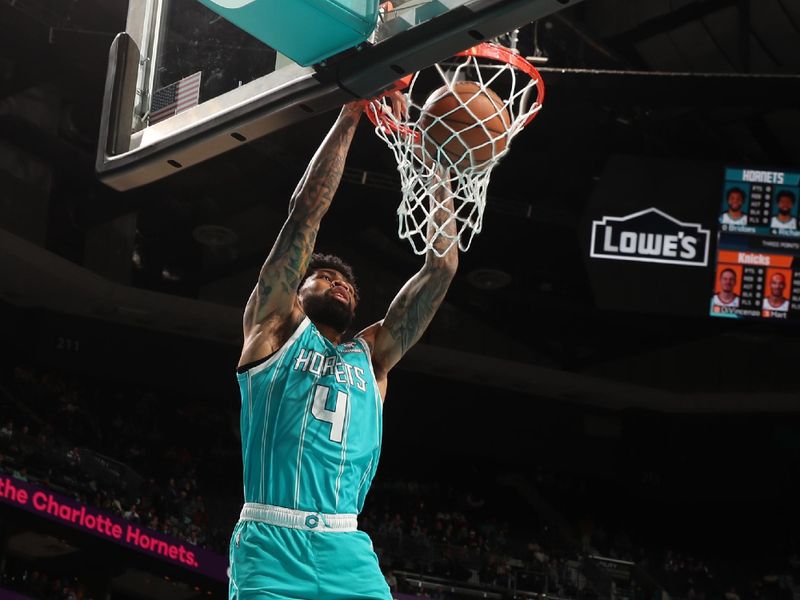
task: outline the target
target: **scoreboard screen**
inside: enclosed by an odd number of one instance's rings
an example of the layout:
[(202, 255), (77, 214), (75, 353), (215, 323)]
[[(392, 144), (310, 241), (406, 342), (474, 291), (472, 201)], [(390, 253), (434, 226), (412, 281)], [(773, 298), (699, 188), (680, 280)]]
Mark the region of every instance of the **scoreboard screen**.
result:
[(713, 293), (710, 304), (710, 314), (715, 317), (736, 318), (782, 319), (800, 322), (800, 229), (798, 225), (798, 194), (800, 190), (800, 172), (788, 172), (727, 168), (725, 174), (719, 216), (717, 259)]

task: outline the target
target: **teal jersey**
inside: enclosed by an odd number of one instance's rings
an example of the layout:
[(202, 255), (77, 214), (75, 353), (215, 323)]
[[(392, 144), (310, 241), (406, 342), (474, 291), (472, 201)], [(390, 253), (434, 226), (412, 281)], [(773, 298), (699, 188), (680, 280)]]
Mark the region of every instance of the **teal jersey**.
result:
[(237, 374), (242, 400), (240, 424), (241, 428), (245, 502), (274, 505), (292, 509), (324, 513), (359, 514), (377, 468), (382, 440), (382, 403), (372, 367), (369, 347), (361, 338), (336, 346), (324, 337), (306, 317), (285, 344), (264, 362)]

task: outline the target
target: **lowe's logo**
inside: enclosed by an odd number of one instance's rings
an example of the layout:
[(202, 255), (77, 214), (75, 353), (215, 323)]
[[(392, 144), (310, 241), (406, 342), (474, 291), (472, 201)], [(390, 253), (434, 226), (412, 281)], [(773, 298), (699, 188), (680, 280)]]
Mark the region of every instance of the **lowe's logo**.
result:
[(623, 217), (604, 217), (599, 221), (593, 221), (590, 253), (591, 257), (619, 260), (698, 266), (707, 266), (710, 236), (709, 230), (702, 228), (700, 224), (681, 222), (656, 208), (651, 208)]

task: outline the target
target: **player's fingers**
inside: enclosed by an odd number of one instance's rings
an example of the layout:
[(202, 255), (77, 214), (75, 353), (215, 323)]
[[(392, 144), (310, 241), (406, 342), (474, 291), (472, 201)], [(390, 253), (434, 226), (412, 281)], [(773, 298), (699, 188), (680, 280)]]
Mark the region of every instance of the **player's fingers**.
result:
[(395, 90), (389, 96), (392, 107), (392, 111), (395, 117), (399, 120), (404, 120), (407, 114), (407, 102), (405, 96), (402, 92)]
[(343, 108), (354, 113), (360, 113), (366, 110), (368, 101), (363, 100), (355, 100), (344, 104)]

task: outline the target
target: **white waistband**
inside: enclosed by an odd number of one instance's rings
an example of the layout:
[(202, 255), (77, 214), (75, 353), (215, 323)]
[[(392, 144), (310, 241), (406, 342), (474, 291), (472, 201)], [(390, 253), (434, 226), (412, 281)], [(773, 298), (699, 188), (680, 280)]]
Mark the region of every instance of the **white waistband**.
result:
[(277, 526), (313, 531), (336, 531), (345, 532), (357, 530), (357, 514), (328, 514), (295, 510), (278, 506), (254, 503), (245, 503), (240, 514), (240, 521), (258, 521)]

